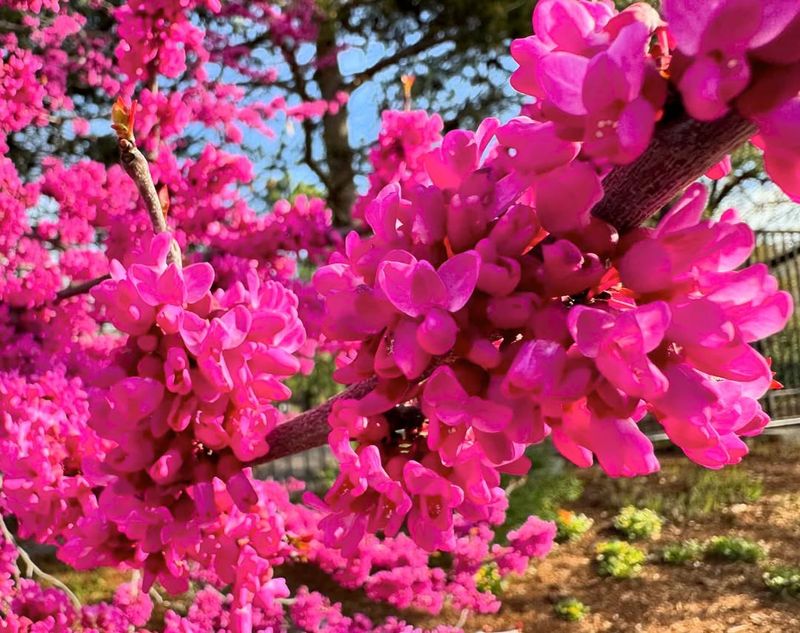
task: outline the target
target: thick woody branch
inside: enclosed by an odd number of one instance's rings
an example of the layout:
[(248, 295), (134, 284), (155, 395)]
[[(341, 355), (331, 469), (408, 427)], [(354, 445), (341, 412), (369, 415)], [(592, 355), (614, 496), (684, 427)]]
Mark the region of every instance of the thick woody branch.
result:
[(622, 233), (638, 226), (660, 210), (689, 185), (704, 174), (727, 154), (755, 134), (757, 126), (733, 111), (723, 118), (709, 122), (696, 121), (684, 113), (660, 124), (647, 150), (631, 164), (617, 167), (603, 181), (605, 195), (593, 210), (594, 215), (613, 225)]
[[(134, 182), (144, 202), (151, 220), (155, 233), (159, 233), (167, 231), (166, 219), (155, 187), (152, 178), (147, 160), (142, 152), (129, 140), (124, 138), (119, 140), (120, 159), (123, 167), (128, 175)], [(182, 260), (180, 250), (177, 244), (173, 239), (168, 260), (180, 267)]]
[(377, 378), (371, 378), (353, 385), (316, 408), (300, 414), (275, 428), (266, 438), (270, 448), (267, 455), (256, 460), (252, 465), (262, 464), (325, 444), (330, 430), (328, 423), (328, 417), (335, 401), (348, 398), (361, 399), (374, 389), (377, 383)]

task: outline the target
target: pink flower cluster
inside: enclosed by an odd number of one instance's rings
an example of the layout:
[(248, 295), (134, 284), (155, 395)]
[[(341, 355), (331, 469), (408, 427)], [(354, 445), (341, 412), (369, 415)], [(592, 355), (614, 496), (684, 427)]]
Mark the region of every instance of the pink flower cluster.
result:
[[(192, 578), (208, 585), (196, 593), (184, 617), (168, 610), (164, 619), (163, 633), (219, 631), (223, 633), (280, 630), (288, 620), (296, 629), (311, 632), (332, 631), (374, 633), (428, 633), (393, 617), (378, 625), (362, 614), (344, 615), (339, 604), (332, 604), (323, 594), (301, 587), (287, 604), (289, 594), (283, 579), (273, 578), (265, 568), (271, 564), (317, 566), (348, 589), (363, 588), (371, 599), (402, 608), (412, 607), (436, 614), (447, 604), (456, 610), (464, 608), (481, 612), (495, 612), (501, 603), (480, 580), (485, 569), (493, 570), (501, 577), (525, 571), (531, 557), (543, 557), (551, 548), (556, 526), (532, 517), (517, 529), (509, 532), (507, 545), (492, 544), (494, 534), (487, 525), (459, 525), (457, 543), (451, 563), (430, 567), (427, 553), (406, 536), (385, 539), (367, 538), (358, 545), (358, 556), (349, 560), (323, 544), (317, 511), (291, 502), (290, 495), (303, 485), (254, 481), (260, 502), (245, 513), (236, 508), (220, 481), (214, 486), (220, 512), (219, 520), (202, 527), (203, 539), (200, 551), (216, 552), (217, 561), (192, 568)], [(0, 603), (16, 627), (39, 626), (33, 630), (68, 632), (80, 630), (125, 631), (145, 632), (154, 605), (139, 582), (125, 583), (116, 590), (113, 601), (76, 609), (59, 589), (44, 590), (33, 581), (16, 579), (16, 550), (4, 541), (0, 553)], [(434, 629), (433, 633), (458, 633), (462, 630), (444, 625)], [(224, 595), (214, 588), (232, 584), (234, 590)], [(233, 554), (236, 565), (222, 565)]]
[(533, 16), (534, 36), (513, 41), (511, 48), (512, 57), (521, 65), (511, 77), (512, 86), (520, 92), (536, 97), (531, 113), (535, 118), (553, 122), (561, 138), (583, 142), (583, 152), (601, 162), (628, 163), (643, 151), (649, 142), (666, 95), (666, 83), (659, 73), (659, 63), (648, 51), (649, 43), (655, 32), (663, 32), (663, 23), (655, 9), (644, 3), (635, 3), (619, 14), (612, 3), (587, 0), (544, 0), (536, 4)]
[[(717, 222), (700, 219), (707, 200), (703, 188), (695, 185), (655, 229), (639, 229), (620, 238), (614, 228), (589, 215), (600, 194), (598, 177), (587, 163), (575, 159), (578, 147), (553, 135), (552, 123), (486, 125), (477, 134), (448, 133), (437, 158), (426, 163), (432, 186), (387, 186), (365, 211), (373, 236), (348, 235), (344, 249), (314, 276), (315, 286), (327, 301), (323, 332), (333, 340), (362, 341), (357, 356), (338, 370), (337, 379), (349, 384), (377, 374), (378, 386), (362, 400), (337, 400), (330, 415), (330, 443), (342, 472), (324, 501), (330, 515), (323, 523), (328, 542), (350, 553), (366, 531), (395, 535), (404, 524), (415, 541), (425, 549), (453, 549), (455, 517), (490, 523), (504, 501), (499, 474), (527, 472), (526, 448), (550, 436), (560, 452), (578, 465), (589, 466), (595, 458), (610, 476), (641, 476), (659, 468), (651, 443), (636, 425), (649, 410), (690, 458), (712, 469), (738, 462), (748, 449), (739, 437), (758, 434), (768, 420), (757, 402), (773, 382), (769, 364), (750, 344), (782, 329), (791, 314), (792, 302), (762, 264), (737, 271), (754, 249), (753, 232), (730, 210)], [(557, 191), (559, 181), (576, 183), (569, 200)], [(480, 158), (495, 133), (500, 147), (487, 159)], [(531, 189), (519, 178), (520, 172), (533, 174)]]
[(114, 12), (118, 23), (118, 34), (121, 40), (116, 50), (119, 67), (127, 75), (130, 87), (138, 81), (148, 81), (158, 74), (175, 79), (187, 70), (187, 53), (193, 56), (195, 79), (205, 80), (205, 70), (203, 66), (209, 56), (203, 44), (204, 32), (190, 21), (188, 11), (201, 4), (214, 13), (221, 8), (218, 0), (182, 2), (171, 0), (152, 1), (136, 0), (123, 5)]
[[(215, 500), (214, 479), (224, 481), (231, 498), (240, 509), (246, 511), (259, 500), (241, 464), (268, 453), (265, 435), (277, 424), (279, 415), (273, 403), (287, 398), (290, 392), (281, 381), (297, 372), (300, 362), (292, 355), (305, 341), (305, 332), (297, 317), (297, 300), (288, 290), (273, 282), (261, 284), (256, 275), (249, 275), (247, 288), (239, 282), (226, 292), (210, 293), (215, 273), (209, 264), (197, 263), (182, 269), (166, 259), (172, 237), (166, 233), (154, 237), (149, 250), (127, 268), (112, 261), (112, 279), (101, 283), (92, 293), (105, 309), (112, 324), (129, 335), (127, 344), (116, 353), (116, 367), (103, 379), (107, 386), (96, 395), (90, 425), (102, 436), (116, 443), (105, 458), (104, 467), (115, 480), (101, 493), (99, 501), (104, 517), (136, 547), (126, 555), (145, 568), (148, 587), (157, 576), (164, 586), (181, 587), (189, 578), (181, 553), (187, 545), (175, 547), (183, 537), (193, 544), (200, 536), (193, 527), (214, 519), (219, 511)], [(87, 527), (85, 539), (99, 554), (107, 544), (94, 542)]]
[(438, 114), (430, 115), (423, 110), (403, 111), (388, 110), (381, 114), (381, 127), (376, 144), (370, 151), (368, 158), (372, 171), (369, 175), (369, 190), (357, 200), (353, 210), (353, 217), (363, 219), (365, 210), (369, 203), (386, 185), (394, 183), (428, 184), (427, 175), (423, 167), (426, 157), (442, 140), (441, 132), (443, 127), (442, 119)]

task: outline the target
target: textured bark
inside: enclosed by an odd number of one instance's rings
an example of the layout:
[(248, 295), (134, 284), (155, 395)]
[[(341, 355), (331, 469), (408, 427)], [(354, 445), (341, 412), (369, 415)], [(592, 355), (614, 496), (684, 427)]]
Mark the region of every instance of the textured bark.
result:
[(755, 125), (734, 111), (713, 122), (703, 122), (691, 119), (684, 113), (660, 125), (646, 151), (633, 163), (615, 168), (603, 181), (605, 195), (592, 211), (596, 216), (615, 226), (622, 233), (638, 226), (665, 206), (678, 194), (756, 132)]
[(316, 408), (307, 411), (276, 427), (272, 432), (267, 435), (267, 441), (269, 445), (269, 453), (265, 456), (254, 461), (251, 466), (268, 462), (326, 444), (330, 428), (328, 424), (328, 417), (335, 401), (344, 398), (361, 399), (374, 389), (377, 383), (377, 378), (372, 378), (355, 384)]
[[(325, 150), (327, 173), (328, 202), (333, 212), (335, 227), (349, 227), (351, 223), (351, 210), (356, 198), (354, 154), (349, 142), (347, 105), (343, 104), (335, 114), (327, 113), (322, 120), (323, 127), (322, 138)], [(322, 65), (315, 71), (315, 79), (319, 87), (322, 98), (328, 101), (334, 101), (338, 92), (345, 90), (345, 82), (339, 70), (336, 58), (338, 48), (336, 40), (336, 26), (333, 18), (329, 18), (321, 23), (317, 43), (317, 59), (322, 60)]]

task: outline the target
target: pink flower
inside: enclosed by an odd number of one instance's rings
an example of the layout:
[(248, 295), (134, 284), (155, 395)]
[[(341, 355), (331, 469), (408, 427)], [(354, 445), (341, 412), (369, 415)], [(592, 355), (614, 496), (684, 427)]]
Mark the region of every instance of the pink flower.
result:
[(687, 58), (677, 62), (685, 67), (680, 70), (679, 85), (687, 109), (694, 118), (705, 120), (715, 119), (727, 112), (732, 101), (748, 87), (752, 77), (750, 52), (755, 57), (764, 56), (759, 49), (770, 49), (770, 43), (777, 39), (798, 14), (798, 6), (789, 0), (745, 1), (719, 0), (700, 4), (683, 0), (665, 0), (664, 7), (670, 32), (675, 39), (678, 50)]
[(508, 541), (510, 546), (519, 551), (524, 555), (529, 557), (544, 558), (552, 548), (556, 533), (556, 526), (554, 522), (542, 520), (535, 516), (530, 516), (520, 527), (508, 533)]
[(440, 549), (452, 549), (454, 544), (453, 521), (453, 510), (463, 502), (463, 491), (433, 471), (414, 460), (407, 462), (403, 470), (403, 479), (413, 502), (408, 519), (409, 532), (417, 544), (429, 551)]

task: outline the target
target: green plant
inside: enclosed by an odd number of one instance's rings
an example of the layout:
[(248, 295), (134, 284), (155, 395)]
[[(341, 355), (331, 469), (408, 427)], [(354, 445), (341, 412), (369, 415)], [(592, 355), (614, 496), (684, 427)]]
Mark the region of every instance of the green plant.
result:
[(729, 562), (743, 562), (754, 563), (764, 557), (765, 553), (764, 548), (759, 544), (742, 537), (718, 536), (710, 539), (705, 545), (704, 550), (704, 554), (707, 559), (724, 561)]
[(513, 479), (507, 486), (509, 506), (506, 513), (506, 520), (495, 532), (495, 541), (504, 542), (508, 531), (517, 528), (532, 514), (545, 519), (555, 519), (559, 508), (580, 498), (583, 492), (583, 485), (576, 475), (574, 468), (544, 445), (527, 450), (526, 455), (536, 464), (538, 469), (522, 479)]
[(700, 471), (695, 480), (689, 489), (685, 504), (687, 516), (704, 516), (737, 503), (751, 503), (759, 499), (763, 493), (763, 486), (762, 479), (743, 470), (731, 469), (720, 471)]
[(794, 596), (800, 596), (800, 568), (792, 567), (774, 567), (763, 572), (763, 579), (765, 584), (769, 590), (776, 594)]
[(558, 601), (554, 606), (554, 610), (557, 616), (562, 619), (568, 621), (580, 621), (590, 612), (590, 608), (574, 597), (568, 597)]
[(482, 565), (475, 574), (475, 583), (479, 591), (485, 592), (489, 592), (496, 596), (501, 595), (505, 587), (505, 584), (500, 574), (497, 563), (491, 562)]
[(556, 541), (560, 543), (577, 540), (591, 528), (595, 521), (584, 514), (578, 514), (574, 512), (562, 509), (558, 511), (557, 515), (555, 519), (557, 530)]
[(700, 560), (702, 558), (704, 549), (703, 544), (696, 540), (692, 539), (688, 540), (669, 544), (665, 546), (661, 553), (661, 559), (664, 563), (677, 565)]
[(625, 541), (616, 540), (598, 543), (596, 547), (596, 560), (600, 574), (619, 578), (630, 578), (638, 575), (642, 569), (642, 565), (646, 559), (646, 555), (643, 550)]
[(621, 509), (619, 513), (613, 520), (613, 524), (616, 529), (623, 534), (630, 540), (655, 539), (660, 537), (663, 522), (657, 513), (647, 508), (640, 509), (630, 505)]

